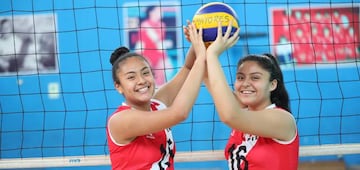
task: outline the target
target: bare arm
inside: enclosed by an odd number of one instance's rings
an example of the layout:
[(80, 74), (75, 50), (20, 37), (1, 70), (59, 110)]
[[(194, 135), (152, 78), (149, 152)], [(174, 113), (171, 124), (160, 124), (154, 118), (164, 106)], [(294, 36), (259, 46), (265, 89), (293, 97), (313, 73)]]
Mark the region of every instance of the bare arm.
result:
[(166, 104), (168, 106), (172, 105), (173, 101), (184, 83), (189, 73), (193, 66), (196, 56), (193, 47), (191, 46), (187, 54), (184, 66), (181, 68), (174, 78), (167, 83), (160, 87), (156, 93), (155, 92), (154, 98), (159, 100)]
[[(259, 111), (248, 111), (242, 108), (231, 89), (228, 85), (220, 63), (218, 59), (219, 56), (224, 49), (223, 44), (214, 44), (209, 47), (207, 55), (208, 83), (209, 90), (214, 100), (215, 105), (221, 121), (230, 126), (231, 128), (240, 130), (244, 132), (260, 136), (274, 138), (281, 140), (290, 140), (294, 136), (295, 128), (294, 120), (290, 114), (285, 111), (278, 109), (271, 109)], [(236, 34), (238, 34), (238, 30)]]
[(185, 79), (183, 85), (179, 87), (179, 91), (176, 96), (172, 105), (170, 105), (167, 109), (156, 111), (143, 111), (131, 109), (123, 111), (113, 116), (110, 120), (109, 125), (111, 133), (116, 142), (123, 144), (129, 143), (137, 136), (151, 133), (159, 131), (177, 124), (186, 119), (198, 95), (202, 81), (206, 66), (205, 47), (202, 41), (202, 35), (197, 33), (192, 25), (192, 42), (194, 45), (197, 58), (191, 70)]

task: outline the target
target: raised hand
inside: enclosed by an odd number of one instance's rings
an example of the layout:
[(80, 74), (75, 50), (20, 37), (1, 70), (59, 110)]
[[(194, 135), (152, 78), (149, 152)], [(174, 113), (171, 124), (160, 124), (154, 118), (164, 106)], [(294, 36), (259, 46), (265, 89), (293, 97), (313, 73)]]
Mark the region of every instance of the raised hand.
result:
[(222, 52), (236, 44), (239, 39), (239, 35), (240, 29), (237, 29), (235, 33), (230, 37), (231, 29), (232, 25), (232, 21), (230, 21), (226, 31), (224, 35), (222, 37), (222, 29), (220, 21), (218, 24), (218, 28), (217, 37), (214, 42), (211, 43), (207, 50), (208, 52), (214, 54), (213, 56), (220, 56), (220, 55)]
[(205, 57), (206, 55), (206, 48), (202, 37), (203, 33), (203, 29), (201, 28), (200, 27), (198, 32), (194, 23), (190, 23), (187, 28), (190, 42), (191, 42), (195, 52), (195, 56), (196, 54), (197, 58), (199, 57)]
[(187, 22), (187, 26), (184, 26), (183, 29), (185, 37), (188, 42), (192, 42), (190, 40), (189, 29), (189, 25), (191, 25), (191, 23), (188, 19), (186, 22)]

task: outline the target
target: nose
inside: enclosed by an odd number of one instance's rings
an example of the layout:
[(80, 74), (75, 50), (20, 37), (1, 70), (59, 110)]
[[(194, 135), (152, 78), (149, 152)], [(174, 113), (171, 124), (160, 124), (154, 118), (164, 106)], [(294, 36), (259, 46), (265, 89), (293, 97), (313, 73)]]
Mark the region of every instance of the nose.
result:
[(249, 79), (247, 78), (245, 78), (242, 83), (242, 86), (246, 87), (250, 85)]
[(138, 80), (138, 84), (144, 84), (142, 83), (146, 82), (146, 80), (144, 76), (140, 75)]

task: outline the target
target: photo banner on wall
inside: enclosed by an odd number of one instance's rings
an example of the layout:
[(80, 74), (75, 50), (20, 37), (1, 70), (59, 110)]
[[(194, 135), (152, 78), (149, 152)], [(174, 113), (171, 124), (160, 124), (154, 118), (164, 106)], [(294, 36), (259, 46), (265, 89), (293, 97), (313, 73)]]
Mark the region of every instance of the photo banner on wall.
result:
[(155, 2), (151, 2), (145, 3), (140, 6), (135, 3), (125, 3), (123, 9), (124, 21), (123, 25), (124, 25), (125, 42), (131, 50), (137, 52), (147, 58), (152, 67), (157, 85), (159, 86), (171, 79), (177, 71), (176, 68), (182, 65), (182, 57), (179, 53), (178, 47), (180, 40), (179, 36), (182, 30), (179, 16), (180, 7), (177, 2), (166, 1), (168, 2), (165, 4), (158, 4)]
[(318, 63), (346, 63), (360, 58), (359, 49), (360, 45), (359, 40), (360, 33), (359, 22), (359, 6), (323, 6), (311, 7), (307, 6), (303, 7), (293, 7), (275, 8), (271, 10), (271, 15), (272, 30), (270, 40), (274, 46), (273, 51), (278, 57), (279, 61), (282, 65), (293, 64), (300, 66)]
[(57, 48), (56, 27), (55, 29), (56, 22), (56, 18), (54, 14), (32, 14), (30, 15), (23, 15), (1, 16), (0, 19), (0, 75), (24, 75), (28, 74), (51, 73), (58, 72)]

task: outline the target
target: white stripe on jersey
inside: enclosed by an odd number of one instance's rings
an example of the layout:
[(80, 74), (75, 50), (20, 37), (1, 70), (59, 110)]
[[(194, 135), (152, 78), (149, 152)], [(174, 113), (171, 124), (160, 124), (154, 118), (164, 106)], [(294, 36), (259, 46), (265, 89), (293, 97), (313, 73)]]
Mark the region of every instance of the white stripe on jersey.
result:
[(241, 165), (245, 162), (240, 158), (246, 158), (247, 154), (250, 153), (251, 149), (255, 146), (257, 141), (258, 141), (258, 136), (255, 135), (245, 134), (243, 136), (245, 140), (232, 151), (232, 153), (230, 153), (228, 161), (228, 166), (230, 170), (239, 170), (237, 166), (237, 165)]

